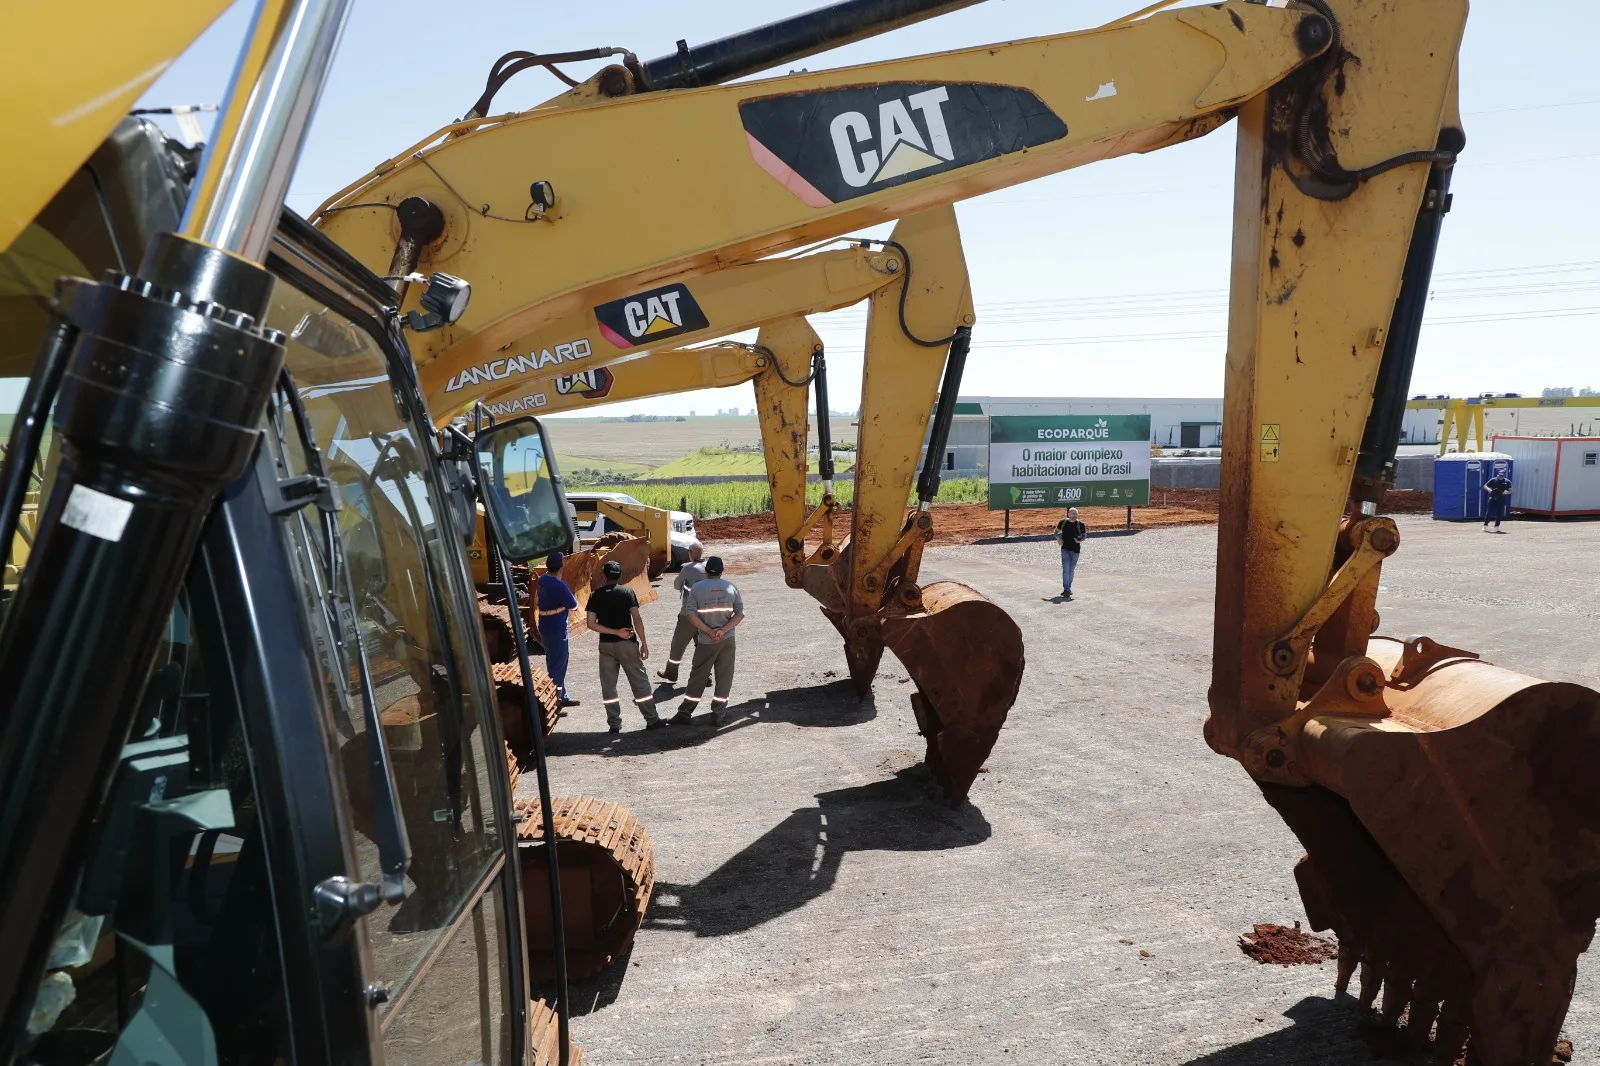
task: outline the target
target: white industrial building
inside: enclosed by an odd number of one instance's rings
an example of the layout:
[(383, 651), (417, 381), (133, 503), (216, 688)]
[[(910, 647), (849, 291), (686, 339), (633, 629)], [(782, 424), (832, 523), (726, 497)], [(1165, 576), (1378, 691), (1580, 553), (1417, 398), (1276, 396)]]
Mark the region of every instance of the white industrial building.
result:
[(1152, 443), (1175, 448), (1216, 448), (1221, 446), (1222, 399), (1206, 399), (983, 397), (962, 397), (956, 407), (947, 448), (946, 473), (959, 476), (986, 475), (990, 415), (1103, 415), (1150, 414)]

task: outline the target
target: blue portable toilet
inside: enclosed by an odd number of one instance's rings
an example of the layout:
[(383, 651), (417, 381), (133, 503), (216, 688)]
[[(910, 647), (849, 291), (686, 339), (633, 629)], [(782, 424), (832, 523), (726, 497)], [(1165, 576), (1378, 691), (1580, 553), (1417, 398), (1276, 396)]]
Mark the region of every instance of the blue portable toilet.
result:
[(1511, 478), (1513, 461), (1511, 456), (1501, 452), (1460, 452), (1437, 456), (1433, 470), (1433, 518), (1448, 520), (1482, 520), (1487, 508), (1487, 494), (1483, 488), (1485, 482), (1501, 472)]

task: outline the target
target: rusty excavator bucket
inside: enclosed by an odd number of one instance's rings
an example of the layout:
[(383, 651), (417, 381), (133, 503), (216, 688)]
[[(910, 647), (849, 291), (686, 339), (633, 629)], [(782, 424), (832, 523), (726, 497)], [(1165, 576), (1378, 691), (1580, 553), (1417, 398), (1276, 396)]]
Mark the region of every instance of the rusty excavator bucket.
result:
[(921, 588), (921, 604), (909, 613), (885, 615), (881, 627), (882, 640), (906, 668), (917, 690), (910, 698), (919, 728), (927, 743), (926, 762), (953, 808), (961, 805), (994, 745), (1019, 690), (1025, 662), (1020, 628), (1001, 608), (967, 585), (942, 580)]
[(1600, 693), (1572, 684), (1546, 682), (1497, 667), (1421, 637), (1405, 642), (1374, 636), (1363, 657), (1345, 659), (1329, 684), (1342, 687), (1354, 702), (1306, 718), (1292, 756), (1310, 787), (1261, 782), (1264, 795), (1308, 850), (1295, 872), (1311, 924), (1339, 936), (1339, 989), (1359, 970), (1359, 998), (1393, 1024), (1406, 1015), (1406, 1030), (1422, 1049), (1434, 1028), (1435, 1063), (1454, 1063), (1465, 1041), (1471, 1063), (1548, 1065), (1572, 994), (1578, 955), (1589, 947), (1600, 908)]
[(898, 570), (887, 606), (877, 611), (850, 613), (839, 583), (849, 580), (851, 549), (846, 542), (834, 564), (808, 567), (802, 585), (820, 602), (822, 612), (842, 634), (847, 664), (859, 695), (866, 696), (886, 646), (901, 662), (917, 689), (910, 698), (920, 733), (926, 741), (926, 764), (952, 808), (961, 806), (997, 739), (1018, 694), (1025, 663), (1021, 630), (1006, 612), (972, 587), (948, 580), (919, 587), (905, 576), (905, 570), (915, 571), (917, 559)]

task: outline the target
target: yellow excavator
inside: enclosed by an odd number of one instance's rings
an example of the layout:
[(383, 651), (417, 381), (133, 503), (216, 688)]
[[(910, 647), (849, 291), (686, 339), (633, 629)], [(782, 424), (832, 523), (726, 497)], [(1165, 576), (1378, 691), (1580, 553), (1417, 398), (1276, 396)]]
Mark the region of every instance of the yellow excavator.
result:
[[(937, 246), (949, 202), (1110, 156), (1156, 149), (1239, 123), (1216, 628), (1207, 743), (1243, 764), (1309, 850), (1297, 874), (1313, 923), (1339, 931), (1342, 982), (1363, 962), (1368, 1001), (1383, 987), (1385, 1009), (1453, 1057), (1466, 1033), (1484, 1061), (1532, 1062), (1549, 1053), (1597, 907), (1570, 901), (1600, 870), (1592, 838), (1600, 813), (1576, 785), (1558, 785), (1533, 768), (1595, 746), (1595, 693), (1512, 675), (1448, 645), (1373, 637), (1378, 573), (1400, 538), (1375, 507), (1388, 484), (1425, 292), (1454, 162), (1465, 141), (1454, 101), (1465, 3), (1393, 6), (1314, 0), (1279, 8), (1236, 2), (1138, 14), (1099, 29), (768, 81), (718, 82), (749, 71), (706, 64), (673, 75), (629, 57), (529, 112), (492, 115), (492, 97), (512, 69), (554, 62), (551, 56), (508, 56), (466, 118), (427, 137), (332, 197), (316, 215), (323, 230), (371, 268), (397, 274), (432, 269), (495, 281), (464, 318), (414, 347), (418, 365), (447, 383), (469, 369), (532, 371), (519, 338), (592, 309), (597, 330), (630, 301), (641, 305), (618, 340), (689, 331), (680, 287), (723, 265), (752, 262), (894, 217)], [(901, 511), (927, 424), (945, 367), (958, 382), (973, 319), (950, 257), (911, 242), (900, 297), (875, 295), (869, 329), (886, 356), (865, 374), (856, 510), (850, 541), (832, 567), (807, 567), (805, 585), (825, 601), (835, 589), (853, 669), (870, 662), (873, 640), (902, 641), (907, 665), (967, 647), (959, 680), (980, 690), (936, 691), (919, 676), (919, 716), (1008, 703), (1010, 678), (981, 641), (1002, 627), (991, 608), (955, 642), (935, 625), (944, 605), (900, 578), (929, 520), (925, 506)], [(652, 165), (645, 197), (635, 176), (580, 146), (623, 130)], [(408, 239), (400, 205), (415, 197), (433, 205), (442, 224), (430, 240)], [(549, 354), (575, 371), (594, 358), (602, 332), (584, 353)]]
[[(182, 218), (103, 282), (32, 283), (85, 266), (44, 211), (146, 83), (222, 6), (196, 0), (155, 28), (130, 10), (28, 7), (17, 30), (38, 43), (1, 79), (32, 155), (0, 184), (0, 245), (26, 239), (40, 348), (11, 438), (0, 509), (8, 542), (51, 406), (64, 453), (0, 629), (0, 776), (8, 782), (0, 844), (0, 1059), (64, 1061), (184, 1061), (165, 1034), (199, 1042), (202, 1057), (409, 1060), (415, 1053), (486, 1060), (573, 1059), (563, 1016), (528, 1009), (519, 863), (508, 860), (509, 785), (496, 753), (463, 551), (471, 520), (432, 528), (398, 507), (415, 534), (346, 546), (338, 463), (324, 463), (308, 404), (322, 390), (373, 388), (382, 431), (329, 446), (387, 493), (423, 492), (434, 517), (453, 513), (450, 474), (472, 466), (506, 559), (528, 559), (567, 527), (546, 437), (535, 421), (506, 420), (457, 449), (417, 433), (427, 412), (408, 368), (490, 366), (521, 337), (574, 313), (643, 298), (643, 332), (672, 317), (671, 285), (900, 218), (901, 283), (872, 295), (861, 447), (852, 535), (834, 563), (805, 566), (803, 585), (838, 614), (855, 667), (878, 639), (909, 661), (964, 648), (975, 668), (943, 691), (918, 679), (925, 732), (966, 728), (951, 710), (1008, 705), (1019, 679), (976, 640), (1009, 623), (986, 601), (945, 602), (908, 580), (929, 525), (930, 478), (904, 514), (921, 440), (946, 428), (974, 318), (948, 204), (1050, 172), (1201, 136), (1236, 118), (1238, 153), (1212, 688), (1205, 740), (1248, 772), (1308, 850), (1295, 872), (1312, 924), (1339, 933), (1341, 986), (1361, 967), (1363, 996), (1448, 1063), (1462, 1050), (1490, 1066), (1547, 1062), (1596, 920), (1600, 803), (1586, 783), (1600, 747), (1600, 694), (1519, 675), (1427, 638), (1376, 638), (1378, 576), (1400, 537), (1375, 506), (1389, 482), (1427, 285), (1461, 135), (1454, 90), (1465, 0), (1402, 5), (1316, 0), (1275, 8), (1237, 1), (1135, 15), (1102, 28), (834, 71), (725, 83), (871, 32), (835, 10), (645, 63), (630, 55), (539, 109), (491, 115), (493, 94), (516, 69), (562, 61), (523, 52), (499, 65), (469, 116), (397, 156), (325, 204), (317, 233), (279, 207), (346, 6), (337, 0), (264, 3), (212, 146), (179, 183)], [(108, 914), (147, 993), (138, 1005), (109, 995), (91, 1039), (66, 1026), (75, 958), (91, 961)], [(371, 665), (388, 647), (414, 690), (380, 711)], [(359, 736), (367, 797), (350, 812), (338, 751)], [(512, 493), (501, 460), (537, 450), (548, 474)], [(188, 662), (220, 663), (204, 705), (181, 700)], [(402, 572), (430, 575), (411, 614), (385, 613)], [(625, 134), (650, 174), (619, 169), (596, 147)], [(456, 1008), (448, 994), (470, 994), (478, 1010), (448, 1035), (425, 1027)], [(439, 233), (408, 232), (401, 204), (433, 204)], [(976, 623), (955, 642), (938, 625), (970, 607)], [(178, 655), (190, 634), (209, 634), (205, 661)], [(594, 838), (638, 840), (608, 813)], [(539, 758), (545, 840), (555, 833)], [(383, 561), (392, 548), (419, 560), (409, 571)], [(549, 356), (582, 368), (575, 347)]]

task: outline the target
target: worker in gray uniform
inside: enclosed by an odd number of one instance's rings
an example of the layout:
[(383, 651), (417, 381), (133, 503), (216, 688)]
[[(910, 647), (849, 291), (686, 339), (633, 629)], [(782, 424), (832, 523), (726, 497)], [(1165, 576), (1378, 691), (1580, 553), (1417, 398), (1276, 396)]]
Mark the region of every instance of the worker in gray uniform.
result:
[(679, 616), (688, 618), (696, 631), (696, 649), (683, 701), (671, 721), (675, 724), (685, 724), (690, 721), (708, 681), (714, 672), (715, 682), (711, 711), (706, 720), (716, 725), (720, 711), (726, 707), (733, 680), (736, 654), (734, 631), (744, 618), (742, 597), (737, 587), (722, 577), (724, 565), (720, 557), (712, 556), (705, 561), (706, 577), (690, 587)]
[(697, 632), (686, 616), (680, 612), (687, 603), (690, 588), (706, 576), (706, 569), (700, 562), (703, 550), (699, 542), (694, 542), (689, 549), (689, 560), (680, 569), (673, 582), (674, 588), (680, 592), (680, 611), (671, 640), (668, 660), (663, 670), (657, 672), (657, 676), (662, 682), (673, 684), (677, 683), (680, 663)]

